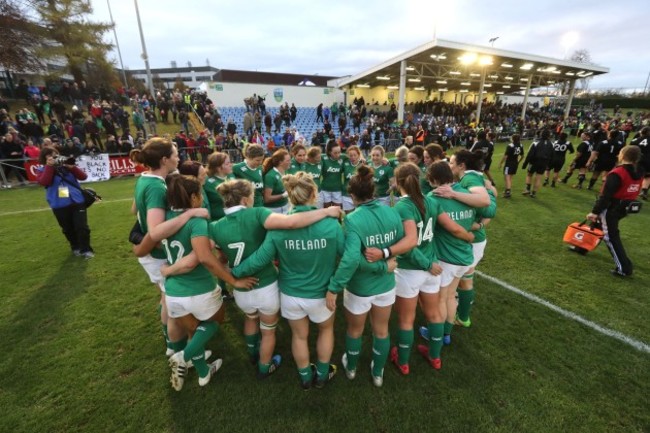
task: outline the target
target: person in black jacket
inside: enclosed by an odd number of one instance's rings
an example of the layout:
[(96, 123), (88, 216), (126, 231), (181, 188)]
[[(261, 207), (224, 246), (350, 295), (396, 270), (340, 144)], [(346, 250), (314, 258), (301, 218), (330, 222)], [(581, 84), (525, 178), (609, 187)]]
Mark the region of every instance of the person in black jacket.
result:
[(526, 178), (526, 188), (523, 192), (524, 195), (528, 195), (532, 198), (536, 198), (536, 192), (540, 189), (542, 181), (542, 176), (549, 165), (552, 159), (554, 151), (552, 142), (550, 140), (550, 131), (547, 129), (543, 129), (540, 135), (540, 139), (532, 143), (528, 151), (525, 159), (522, 168), (528, 167)]
[(611, 270), (612, 275), (624, 277), (632, 275), (633, 269), (633, 264), (627, 256), (620, 237), (619, 228), (619, 221), (627, 215), (629, 205), (639, 196), (644, 176), (644, 169), (637, 165), (641, 158), (641, 152), (638, 146), (625, 146), (619, 154), (618, 159), (619, 165), (608, 173), (599, 197), (592, 210), (585, 218), (593, 222), (600, 221), (604, 235), (603, 239), (608, 247), (617, 267)]
[(594, 147), (587, 165), (588, 168), (593, 162), (594, 166), (594, 170), (587, 189), (592, 190), (600, 175), (608, 172), (614, 168), (620, 151), (624, 146), (623, 142), (619, 140), (619, 131), (614, 129), (609, 132), (608, 139), (600, 142), (594, 142)]
[(648, 200), (648, 190), (650, 186), (650, 148), (649, 144), (650, 138), (650, 127), (644, 127), (630, 143), (632, 145), (638, 146), (641, 152), (641, 159), (639, 163), (644, 169), (645, 173), (642, 190), (640, 195), (643, 200)]

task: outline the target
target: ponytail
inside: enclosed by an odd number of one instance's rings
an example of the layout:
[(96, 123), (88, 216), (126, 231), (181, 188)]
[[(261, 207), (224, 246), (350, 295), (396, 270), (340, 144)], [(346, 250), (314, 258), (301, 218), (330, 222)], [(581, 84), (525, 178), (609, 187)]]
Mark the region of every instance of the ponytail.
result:
[(413, 163), (408, 162), (398, 166), (395, 172), (396, 185), (407, 194), (417, 207), (423, 220), (425, 217), (425, 199), (422, 193), (420, 183), (420, 169)]

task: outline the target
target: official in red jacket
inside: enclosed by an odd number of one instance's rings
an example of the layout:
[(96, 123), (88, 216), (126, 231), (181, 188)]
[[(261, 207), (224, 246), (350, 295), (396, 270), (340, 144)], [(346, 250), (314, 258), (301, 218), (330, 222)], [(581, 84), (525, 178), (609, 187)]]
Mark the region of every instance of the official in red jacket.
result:
[(639, 146), (625, 146), (618, 155), (618, 165), (608, 173), (599, 197), (587, 219), (594, 221), (600, 220), (604, 235), (604, 239), (615, 262), (616, 268), (611, 270), (612, 275), (624, 277), (629, 276), (633, 273), (633, 264), (627, 256), (620, 237), (618, 222), (627, 215), (629, 205), (639, 196), (644, 176), (644, 169), (638, 166), (641, 156)]

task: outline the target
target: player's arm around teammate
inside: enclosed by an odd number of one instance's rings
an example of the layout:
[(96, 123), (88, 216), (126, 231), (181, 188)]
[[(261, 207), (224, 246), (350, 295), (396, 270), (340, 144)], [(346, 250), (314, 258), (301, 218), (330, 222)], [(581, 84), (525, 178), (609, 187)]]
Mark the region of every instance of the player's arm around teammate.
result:
[(481, 152), (473, 153), (467, 150), (461, 149), (451, 156), (449, 161), (449, 165), (455, 178), (467, 192), (463, 193), (453, 189), (451, 184), (438, 186), (434, 192), (435, 196), (456, 200), (473, 207), (482, 207), (489, 206), (490, 200), (484, 184), (483, 176), (480, 172), (482, 168), (482, 156)]

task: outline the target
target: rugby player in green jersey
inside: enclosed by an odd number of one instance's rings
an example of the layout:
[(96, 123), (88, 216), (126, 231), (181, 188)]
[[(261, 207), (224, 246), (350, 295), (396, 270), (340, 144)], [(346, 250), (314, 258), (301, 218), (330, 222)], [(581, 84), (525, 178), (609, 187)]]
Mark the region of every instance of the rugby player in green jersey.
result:
[[(205, 345), (218, 331), (218, 322), (223, 320), (221, 289), (216, 283), (213, 274), (240, 288), (251, 288), (257, 279), (251, 278), (235, 280), (222, 263), (212, 254), (208, 234), (208, 221), (203, 218), (191, 218), (179, 231), (161, 242), (165, 250), (168, 263), (172, 265), (193, 252), (199, 262), (191, 271), (178, 275), (168, 275), (166, 282), (166, 303), (169, 317), (177, 320), (186, 333), (192, 336), (184, 349), (171, 356), (169, 362), (172, 371), (171, 382), (174, 389), (179, 392), (182, 388), (190, 359), (199, 376), (199, 385), (204, 386), (208, 384), (212, 376), (221, 366), (221, 358), (207, 365), (205, 354)], [(172, 175), (168, 180), (167, 200), (171, 209), (167, 213), (167, 219), (172, 219), (189, 208), (201, 207), (203, 200), (203, 188), (194, 176)]]
[(435, 189), (434, 194), (439, 197), (453, 199), (461, 202), (475, 208), (485, 207), (490, 205), (490, 199), (485, 186), (485, 182), (481, 171), (483, 164), (483, 152), (478, 152), (474, 153), (462, 148), (450, 157), (449, 164), (456, 180), (465, 191), (461, 192), (454, 190), (450, 184), (440, 186)]
[(320, 194), (321, 190), (322, 162), (321, 164), (321, 148), (318, 146), (311, 146), (307, 152), (307, 156), (304, 165), (303, 169), (311, 176), (318, 188), (319, 194), (317, 201), (317, 207), (322, 209), (323, 205), (322, 198)]
[(389, 164), (394, 170), (400, 165), (404, 163), (409, 161), (408, 157), (409, 151), (408, 147), (402, 145), (395, 150), (394, 158), (389, 159)]
[(472, 305), (475, 298), (475, 293), (473, 281), (474, 272), (476, 267), (480, 262), (484, 255), (487, 242), (485, 228), (496, 214), (497, 202), (496, 204), (497, 191), (491, 182), (486, 181), (485, 185), (488, 191), (490, 198), (490, 206), (476, 209), (476, 220), (471, 228), (475, 236), (474, 240), (472, 244), (474, 260), (470, 268), (460, 281), (457, 292), (458, 296), (458, 307), (455, 324), (465, 327), (471, 327), (471, 322), (470, 317)]
[(342, 208), (347, 213), (351, 212), (356, 208), (347, 190), (350, 180), (356, 173), (357, 169), (363, 162), (361, 158), (361, 153), (360, 148), (356, 145), (350, 145), (346, 152), (348, 158), (343, 163), (343, 185), (341, 189)]
[(225, 181), (234, 178), (232, 173), (233, 167), (228, 154), (220, 152), (214, 152), (208, 156), (207, 177), (204, 187), (208, 200), (210, 208), (210, 217), (212, 221), (217, 221), (225, 215), (223, 201), (217, 190), (218, 186)]
[[(456, 290), (462, 276), (467, 274), (474, 260), (472, 243), (457, 238), (440, 226), (434, 232), (434, 239), (443, 272), (441, 278), (441, 308), (443, 317), (445, 321), (443, 342), (449, 345), (451, 330), (454, 323), (457, 305), (456, 296)], [(449, 186), (455, 194), (472, 195), (458, 183), (454, 183), (454, 176), (452, 172), (452, 165), (444, 161), (439, 161), (430, 166), (427, 173), (429, 181), (434, 188), (431, 194), (435, 194), (438, 187)], [(458, 224), (467, 230), (471, 230), (476, 217), (476, 212), (474, 208), (458, 200), (447, 198), (437, 197), (444, 211)]]
[(304, 171), (304, 163), (307, 156), (307, 152), (306, 148), (303, 144), (297, 143), (291, 147), (291, 153), (292, 157), (290, 166), (286, 173), (290, 174), (294, 174), (300, 171)]
[(326, 156), (322, 158), (321, 193), (322, 201), (324, 207), (335, 206), (341, 206), (342, 200), (341, 191), (343, 184), (343, 163), (346, 158), (342, 158), (340, 145), (334, 140), (330, 139), (326, 146)]
[[(419, 345), (418, 350), (434, 369), (441, 369), (440, 353), (443, 343), (444, 320), (441, 315), (440, 304), (440, 286), (442, 269), (439, 264), (434, 241), (434, 233), (438, 224), (463, 241), (473, 241), (474, 235), (455, 223), (442, 208), (438, 200), (430, 196), (425, 197), (420, 190), (420, 170), (415, 164), (407, 163), (400, 166), (396, 171), (396, 186), (402, 198), (395, 206), (401, 217), (405, 235), (403, 241), (406, 240), (417, 247), (406, 254), (398, 255), (398, 267), (395, 272), (396, 284), (396, 297), (395, 308), (398, 319), (397, 345), (391, 349), (390, 359), (404, 376), (410, 373), (409, 362), (414, 336), (413, 327), (417, 304), (420, 304), (432, 336), (429, 347)], [(367, 248), (365, 257), (370, 261), (382, 258), (381, 251), (375, 248)], [(399, 243), (390, 248), (393, 253), (399, 249)]]
[(202, 187), (202, 193), (203, 201), (201, 207), (206, 209), (206, 210), (210, 211), (210, 205), (208, 197), (204, 187), (207, 177), (207, 171), (200, 162), (196, 161), (190, 161), (186, 160), (179, 166), (178, 171), (181, 175), (194, 176), (198, 180)]
[(346, 310), (347, 331), (346, 336), (346, 350), (342, 360), (346, 375), (350, 380), (355, 377), (361, 346), (361, 338), (368, 313), (370, 313), (373, 336), (372, 362), (371, 366), (373, 382), (378, 387), (383, 385), (383, 371), (390, 347), (388, 325), (391, 309), (395, 299), (395, 278), (393, 273), (374, 274), (360, 266), (360, 262), (366, 260), (361, 253), (366, 247), (376, 247), (388, 254), (384, 257), (390, 256), (390, 247), (404, 236), (400, 215), (393, 209), (383, 205), (374, 197), (375, 190), (374, 171), (368, 167), (364, 165), (358, 167), (357, 172), (349, 181), (348, 190), (357, 208), (346, 217), (344, 226), (346, 231), (345, 250), (338, 267), (328, 286), (327, 304), (330, 309), (334, 309), (337, 295), (345, 288), (344, 297), (344, 306)]
[[(192, 209), (169, 221), (165, 221), (167, 205), (165, 177), (177, 169), (179, 159), (177, 150), (170, 140), (159, 138), (153, 138), (146, 142), (142, 149), (135, 149), (130, 152), (130, 157), (133, 162), (147, 167), (148, 171), (144, 172), (136, 181), (132, 211), (136, 214), (141, 233), (145, 235), (152, 230), (157, 229), (161, 232), (160, 239), (171, 235), (176, 232), (193, 216), (200, 216), (207, 218), (206, 212), (199, 209)], [(185, 335), (181, 328), (176, 325), (175, 321), (168, 318), (165, 300), (164, 276), (160, 273), (162, 265), (166, 263), (164, 250), (155, 246), (155, 243), (148, 247), (137, 245), (133, 248), (139, 262), (148, 275), (150, 280), (161, 291), (161, 297), (158, 308), (163, 335), (166, 345), (166, 355), (170, 356), (184, 345)]]
[[(255, 275), (264, 268), (272, 265), (274, 259), (279, 259), (279, 279), (281, 314), (288, 321), (292, 331), (292, 353), (297, 366), (302, 388), (308, 390), (313, 384), (320, 389), (336, 374), (336, 366), (330, 362), (334, 344), (334, 310), (327, 307), (325, 297), (329, 280), (335, 269), (337, 256), (343, 255), (344, 237), (342, 229), (336, 220), (328, 218), (297, 230), (277, 230), (269, 231), (264, 242), (259, 249), (233, 269), (233, 275)], [(299, 214), (316, 209), (315, 204), (318, 193), (316, 185), (308, 174), (303, 171), (293, 175), (285, 175), (283, 179), (292, 207), (292, 214)], [(310, 359), (308, 341), (310, 322), (318, 325), (316, 377)]]
[(380, 203), (386, 206), (390, 206), (390, 194), (394, 187), (394, 175), (392, 167), (384, 164), (384, 156), (385, 152), (383, 147), (377, 144), (371, 151), (371, 162), (370, 166), (374, 169), (374, 173), (375, 191), (376, 197)]
[(262, 171), (262, 165), (264, 158), (264, 149), (259, 144), (247, 144), (244, 150), (245, 161), (244, 161), (233, 166), (233, 173), (235, 178), (248, 180), (254, 185), (255, 191), (255, 196), (254, 207), (264, 207), (264, 181)]
[[(268, 208), (253, 208), (253, 193), (251, 183), (241, 180), (231, 180), (220, 185), (219, 192), (224, 199), (226, 216), (219, 221), (210, 225), (210, 236), (217, 246), (226, 256), (231, 267), (235, 267), (260, 247), (265, 239), (267, 230), (276, 229), (293, 229), (307, 226), (328, 216), (338, 217), (341, 208), (332, 208), (299, 213), (288, 216), (271, 212)], [(275, 370), (280, 362), (280, 358), (272, 355), (275, 345), (275, 329), (277, 325), (279, 305), (279, 291), (277, 283), (277, 271), (273, 264), (269, 264), (254, 275), (260, 282), (250, 291), (235, 290), (234, 294), (237, 305), (246, 315), (244, 326), (244, 335), (251, 360), (258, 361), (258, 377), (265, 378)]]
[(283, 149), (274, 151), (273, 155), (265, 160), (263, 165), (264, 187), (264, 198), (265, 206), (275, 213), (288, 214), (288, 206), (287, 193), (282, 182), (282, 178), (289, 167), (291, 163), (291, 158), (289, 153)]

